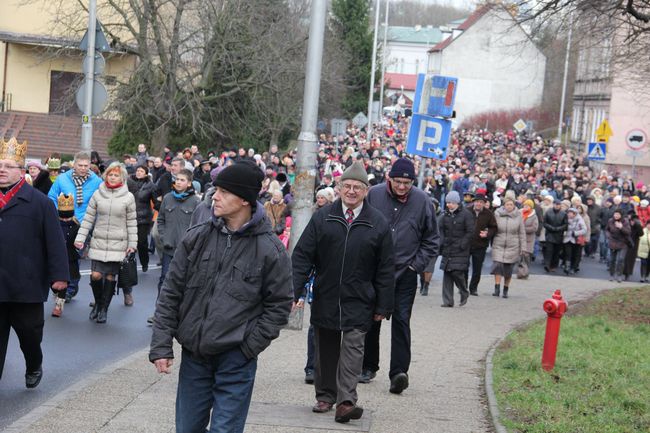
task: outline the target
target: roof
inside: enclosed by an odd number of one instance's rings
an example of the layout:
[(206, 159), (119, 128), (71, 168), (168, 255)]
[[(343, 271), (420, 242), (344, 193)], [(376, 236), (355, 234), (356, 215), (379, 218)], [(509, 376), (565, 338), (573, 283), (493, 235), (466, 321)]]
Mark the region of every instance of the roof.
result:
[(442, 33), (438, 27), (433, 27), (429, 28), (425, 26), (408, 27), (396, 26), (389, 26), (388, 29), (387, 39), (391, 42), (396, 42), (420, 44), (426, 44), (431, 45), (436, 44), (442, 40)]
[[(493, 5), (487, 4), (478, 8), (466, 19), (454, 30), (466, 31), (477, 22), (484, 16), (492, 9)], [(453, 35), (431, 48), (428, 52), (438, 52), (444, 50), (448, 46), (456, 39), (462, 35), (462, 33), (455, 38), (454, 39)]]
[(400, 89), (403, 85), (404, 90), (415, 91), (417, 82), (417, 74), (406, 74), (392, 73), (386, 72), (384, 76), (384, 80), (390, 89)]
[[(12, 43), (37, 46), (44, 47), (63, 48), (79, 50), (80, 40), (44, 35), (40, 35), (0, 31), (0, 41)], [(124, 53), (131, 52), (131, 50), (116, 49), (111, 47), (111, 53)]]

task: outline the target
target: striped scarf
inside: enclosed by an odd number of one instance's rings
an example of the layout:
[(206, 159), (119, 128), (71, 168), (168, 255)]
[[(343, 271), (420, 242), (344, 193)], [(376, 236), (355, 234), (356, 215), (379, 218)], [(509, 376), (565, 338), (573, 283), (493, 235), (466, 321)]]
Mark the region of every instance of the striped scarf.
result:
[(80, 207), (83, 203), (83, 185), (89, 177), (89, 175), (82, 176), (74, 175), (73, 173), (72, 178), (73, 182), (76, 188), (76, 204)]

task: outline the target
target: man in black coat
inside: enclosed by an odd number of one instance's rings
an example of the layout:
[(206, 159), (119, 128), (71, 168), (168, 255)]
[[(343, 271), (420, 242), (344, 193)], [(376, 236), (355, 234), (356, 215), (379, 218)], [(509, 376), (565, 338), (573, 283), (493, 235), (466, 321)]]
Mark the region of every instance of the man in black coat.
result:
[(559, 263), (560, 253), (563, 247), (564, 232), (567, 228), (568, 224), (567, 214), (561, 210), (561, 201), (556, 199), (552, 208), (547, 211), (544, 216), (545, 240), (545, 255), (544, 268), (546, 272), (553, 272), (557, 267)]
[(445, 198), (446, 210), (439, 218), (438, 224), (441, 238), (441, 255), (442, 259), (440, 269), (444, 271), (442, 290), (443, 303), (440, 307), (454, 307), (454, 284), (458, 287), (461, 293), (460, 306), (465, 305), (469, 296), (466, 276), (469, 266), (470, 249), (472, 238), (474, 234), (474, 217), (468, 210), (462, 207), (459, 194), (455, 191), (451, 191)]
[(314, 214), (298, 242), (292, 256), (295, 306), (303, 307), (304, 288), (312, 272), (315, 271), (314, 294), (311, 309), (311, 323), (314, 328), (315, 360), (314, 379), (317, 403), (313, 408), (314, 412), (322, 413), (331, 410), (335, 401), (337, 405), (335, 419), (339, 423), (362, 417), (363, 409), (357, 405), (357, 382), (362, 370), (365, 336), (374, 321), (381, 321), (393, 312), (394, 276), (394, 262), (392, 241), (389, 226), (384, 217), (365, 200), (368, 190), (368, 177), (362, 163), (356, 161), (344, 172), (339, 185), (341, 199), (323, 207)]
[[(400, 158), (394, 162), (385, 184), (380, 184), (371, 188), (368, 194), (368, 203), (380, 211), (388, 221), (393, 241), (395, 260), (395, 309), (391, 321), (391, 356), (389, 373), (390, 385), (390, 392), (398, 394), (408, 387), (408, 372), (411, 360), (411, 341), (410, 320), (417, 287), (417, 276), (424, 271), (431, 260), (438, 252), (438, 233), (433, 202), (425, 192), (412, 186), (416, 178), (413, 162), (405, 158)], [(379, 369), (379, 350), (380, 322), (375, 322), (366, 337), (363, 372), (360, 382), (367, 383), (374, 377)]]
[(22, 172), (27, 143), (19, 144), (13, 138), (7, 143), (0, 139), (0, 264), (0, 348), (0, 379), (3, 371), (11, 327), (15, 331), (26, 361), (26, 388), (36, 388), (42, 377), (42, 364), (43, 354), (41, 348), (44, 323), (44, 304), (47, 300), (50, 287), (56, 291), (65, 290), (68, 284), (69, 274), (66, 246), (59, 223), (58, 215), (53, 203), (48, 197), (27, 184)]
[[(497, 229), (497, 225), (494, 213), (485, 207), (487, 199), (483, 194), (477, 194), (473, 199), (472, 206), (469, 212), (475, 217), (475, 225), (470, 250), (470, 256), (472, 267), (472, 275), (469, 284), (469, 293), (474, 296), (478, 296), (477, 288), (480, 281), (483, 264), (490, 241), (496, 233)], [(467, 272), (466, 280), (469, 276)]]

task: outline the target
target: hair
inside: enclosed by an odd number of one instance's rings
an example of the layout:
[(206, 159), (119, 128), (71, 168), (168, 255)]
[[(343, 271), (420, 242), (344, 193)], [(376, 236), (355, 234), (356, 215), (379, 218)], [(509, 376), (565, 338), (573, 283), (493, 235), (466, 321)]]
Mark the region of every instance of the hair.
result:
[(185, 168), (181, 169), (177, 175), (178, 176), (182, 175), (186, 177), (190, 183), (193, 181), (193, 172), (188, 169)]
[(79, 151), (81, 152), (77, 152), (74, 156), (74, 162), (82, 160), (89, 161), (91, 160), (91, 156), (89, 152), (85, 151)]
[(316, 194), (316, 197), (324, 197), (331, 204), (334, 200), (334, 191), (332, 188), (328, 187), (318, 191)]
[(138, 169), (143, 169), (147, 175), (148, 173), (149, 175), (149, 170), (147, 166), (142, 164), (141, 164), (136, 167), (136, 171)]
[(269, 185), (268, 190), (268, 192), (272, 195), (275, 190), (282, 191), (279, 183), (277, 180), (273, 180)]
[(185, 163), (183, 158), (178, 157), (174, 157), (171, 161), (172, 165), (175, 162), (181, 162), (184, 167), (184, 165)]
[(103, 174), (103, 178), (105, 182), (106, 178), (110, 172), (117, 170), (119, 171), (123, 182), (128, 178), (128, 174), (125, 167), (123, 163), (116, 161), (110, 164), (106, 169)]

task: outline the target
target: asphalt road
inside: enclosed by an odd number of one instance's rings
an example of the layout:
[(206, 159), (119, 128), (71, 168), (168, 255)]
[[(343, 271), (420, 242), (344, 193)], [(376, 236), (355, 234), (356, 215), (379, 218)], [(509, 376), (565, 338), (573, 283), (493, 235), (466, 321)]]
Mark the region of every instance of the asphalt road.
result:
[[(79, 295), (70, 303), (66, 304), (62, 318), (54, 318), (49, 315), (54, 304), (51, 298), (45, 306), (46, 318), (43, 344), (44, 360), (44, 377), (39, 387), (33, 390), (27, 390), (24, 385), (24, 361), (13, 331), (10, 342), (3, 377), (0, 381), (0, 431), (65, 388), (106, 366), (148, 346), (152, 329), (147, 326), (146, 319), (152, 314), (157, 292), (156, 287), (160, 269), (153, 267), (146, 273), (139, 272), (139, 284), (134, 290), (135, 306), (124, 307), (122, 295), (114, 299), (109, 310), (108, 323), (101, 325), (88, 321), (88, 304), (92, 297), (87, 276), (82, 277)], [(570, 280), (574, 278), (590, 278), (607, 279), (608, 275), (604, 265), (593, 259), (583, 258), (580, 275), (566, 278), (567, 288), (571, 285)], [(440, 296), (441, 271), (436, 270), (429, 296)], [(490, 278), (491, 261), (489, 252), (483, 268), (484, 278)], [(531, 266), (531, 274), (542, 274), (544, 271), (539, 260)], [(517, 284), (516, 279), (511, 285), (511, 290), (516, 290)], [(157, 261), (155, 255), (150, 261), (153, 266)], [(632, 281), (638, 281), (637, 274)], [(481, 296), (490, 294), (480, 292)], [(87, 261), (84, 267), (89, 268)]]
[[(139, 284), (134, 289), (133, 295), (135, 300), (133, 307), (124, 306), (122, 292), (112, 300), (108, 313), (108, 323), (98, 324), (88, 320), (89, 304), (92, 298), (88, 275), (82, 276), (79, 293), (71, 302), (65, 305), (62, 317), (56, 318), (50, 316), (54, 303), (52, 296), (45, 305), (45, 324), (42, 348), (44, 355), (43, 368), (44, 374), (41, 384), (34, 390), (26, 390), (24, 382), (25, 365), (16, 336), (12, 331), (2, 379), (0, 383), (0, 431), (62, 390), (88, 375), (147, 346), (150, 340), (151, 329), (145, 320), (153, 313), (157, 291), (157, 282), (161, 271), (154, 266), (146, 273), (139, 272)], [(89, 269), (89, 262), (82, 262), (82, 269)], [(157, 263), (155, 255), (151, 261), (152, 266)]]

